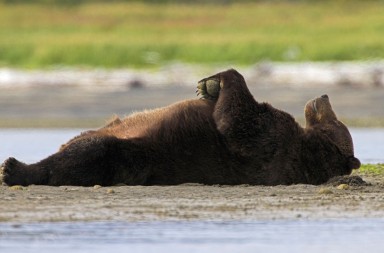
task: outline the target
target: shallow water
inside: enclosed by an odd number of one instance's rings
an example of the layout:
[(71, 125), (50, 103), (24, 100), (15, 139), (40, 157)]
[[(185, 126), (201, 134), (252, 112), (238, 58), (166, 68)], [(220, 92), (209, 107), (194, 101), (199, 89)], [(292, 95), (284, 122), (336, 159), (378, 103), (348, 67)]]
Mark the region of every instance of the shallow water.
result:
[[(57, 151), (60, 145), (64, 143), (81, 132), (81, 129), (0, 129), (0, 162), (11, 156), (28, 163), (40, 160)], [(359, 158), (362, 163), (384, 163), (384, 128), (350, 128), (355, 148), (355, 156)]]
[(351, 134), (353, 139), (355, 151), (355, 156), (359, 158), (362, 163), (384, 163), (384, 128), (351, 128)]
[(371, 252), (384, 252), (384, 219), (359, 219), (357, 220), (293, 220), (259, 221), (205, 222), (115, 222), (38, 223), (34, 224), (0, 224), (0, 252), (37, 252), (41, 253), (50, 252), (147, 252), (278, 252), (309, 252), (313, 253), (334, 252)]
[(59, 150), (60, 145), (65, 143), (72, 138), (80, 133), (83, 130), (77, 129), (0, 129), (0, 160), (2, 161), (11, 156), (16, 158), (21, 161), (29, 163), (38, 161)]

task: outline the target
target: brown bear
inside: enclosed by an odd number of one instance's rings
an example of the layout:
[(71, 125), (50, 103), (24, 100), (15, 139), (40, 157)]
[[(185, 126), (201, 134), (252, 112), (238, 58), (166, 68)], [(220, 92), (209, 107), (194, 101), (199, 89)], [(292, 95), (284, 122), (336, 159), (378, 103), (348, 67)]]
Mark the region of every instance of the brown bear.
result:
[(295, 184), (299, 183), (312, 184), (320, 184), (335, 176), (346, 175), (360, 166), (359, 160), (354, 157), (352, 140), (347, 128), (336, 118), (327, 95), (309, 101), (305, 107), (306, 127), (302, 128), (288, 113), (279, 110), (266, 103), (258, 103), (249, 92), (243, 77), (236, 71), (232, 69), (201, 80), (198, 84), (198, 94), (202, 95), (202, 99), (187, 100), (166, 107), (134, 114), (122, 120), (118, 118), (99, 130), (85, 132), (61, 147), (60, 151), (37, 163), (28, 165), (20, 162), (13, 158), (8, 158), (3, 165), (3, 181), (9, 185), (27, 185), (34, 184), (59, 185), (80, 185), (84, 186), (125, 184), (130, 185), (172, 185), (190, 182), (206, 184), (219, 184), (234, 185), (239, 184), (262, 185)]

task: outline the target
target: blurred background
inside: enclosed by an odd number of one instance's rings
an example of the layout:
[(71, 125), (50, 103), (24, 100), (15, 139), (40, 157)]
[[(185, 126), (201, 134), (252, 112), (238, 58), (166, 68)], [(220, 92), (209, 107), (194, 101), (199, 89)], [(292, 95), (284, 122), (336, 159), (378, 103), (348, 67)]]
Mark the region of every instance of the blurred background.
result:
[(229, 68), (234, 68), (243, 74), (256, 100), (265, 101), (294, 115), (299, 121), (303, 123), (303, 107), (309, 99), (327, 93), (338, 116), (350, 126), (383, 127), (384, 120), (384, 1), (363, 1), (343, 0), (321, 1), (312, 0), (290, 1), (245, 1), (217, 0), (199, 1), (143, 0), (139, 1), (65, 0), (0, 0), (0, 127), (7, 128), (24, 127), (68, 127), (91, 128), (101, 126), (113, 113), (122, 117), (134, 111), (162, 106), (184, 99), (195, 98), (195, 87), (198, 80)]

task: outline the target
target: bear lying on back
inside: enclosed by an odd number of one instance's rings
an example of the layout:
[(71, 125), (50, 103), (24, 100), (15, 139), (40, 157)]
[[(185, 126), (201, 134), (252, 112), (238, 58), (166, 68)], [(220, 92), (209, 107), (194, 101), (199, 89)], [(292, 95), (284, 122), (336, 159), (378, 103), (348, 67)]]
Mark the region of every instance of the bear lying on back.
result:
[(310, 184), (320, 184), (335, 176), (346, 175), (360, 166), (360, 162), (354, 155), (352, 140), (347, 128), (336, 118), (327, 95), (309, 101), (305, 107), (306, 127), (302, 128), (289, 114), (274, 108), (266, 103), (258, 103), (250, 93), (242, 76), (232, 69), (201, 80), (198, 85), (198, 91), (202, 99), (183, 101), (166, 107), (134, 114), (122, 120), (117, 119), (99, 130), (86, 132), (68, 142), (58, 152), (39, 162), (28, 165), (20, 162), (13, 158), (8, 158), (3, 165), (3, 181), (9, 185), (26, 185), (35, 184), (58, 185), (114, 185), (120, 183), (131, 185), (172, 185), (190, 182), (206, 184), (236, 184), (269, 185), (305, 183)]

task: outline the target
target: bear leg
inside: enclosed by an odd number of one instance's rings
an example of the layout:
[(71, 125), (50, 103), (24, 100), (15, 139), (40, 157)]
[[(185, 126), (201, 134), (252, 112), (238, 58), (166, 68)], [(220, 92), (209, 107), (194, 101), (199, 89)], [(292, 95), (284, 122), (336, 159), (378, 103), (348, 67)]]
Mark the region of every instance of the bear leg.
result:
[(22, 185), (24, 186), (32, 184), (46, 184), (48, 179), (47, 175), (47, 171), (43, 170), (38, 170), (33, 166), (29, 166), (23, 163), (12, 157), (11, 157), (4, 161), (2, 166), (3, 170), (3, 182), (10, 186), (13, 185)]
[(113, 136), (99, 136), (96, 135), (81, 139), (69, 144), (58, 152), (34, 164), (28, 165), (20, 162), (13, 158), (6, 160), (4, 164), (4, 171), (3, 182), (9, 185), (23, 185), (38, 184), (58, 186), (61, 185), (77, 185), (82, 186), (105, 185), (111, 185), (122, 183), (133, 185), (145, 184), (150, 173), (149, 164), (157, 157), (145, 151), (143, 144), (133, 140), (129, 140), (119, 139)]
[(229, 147), (234, 152), (243, 155), (249, 155), (251, 151), (251, 147), (255, 137), (257, 136), (257, 130), (259, 127), (259, 112), (264, 108), (255, 100), (250, 92), (242, 75), (233, 69), (231, 69), (201, 80), (198, 84), (197, 88), (198, 94), (202, 95), (202, 98), (216, 100), (213, 115), (218, 131), (225, 137)]
[(110, 168), (107, 164), (109, 159), (107, 154), (110, 147), (113, 147), (114, 138), (99, 136), (93, 136), (93, 137), (81, 139), (68, 145), (56, 153), (36, 163), (28, 165), (20, 162), (13, 158), (9, 158), (4, 162), (3, 175), (3, 182), (9, 185), (28, 185), (32, 184), (47, 185), (76, 185), (89, 186), (97, 184), (103, 185), (108, 182), (109, 176), (108, 169)]

